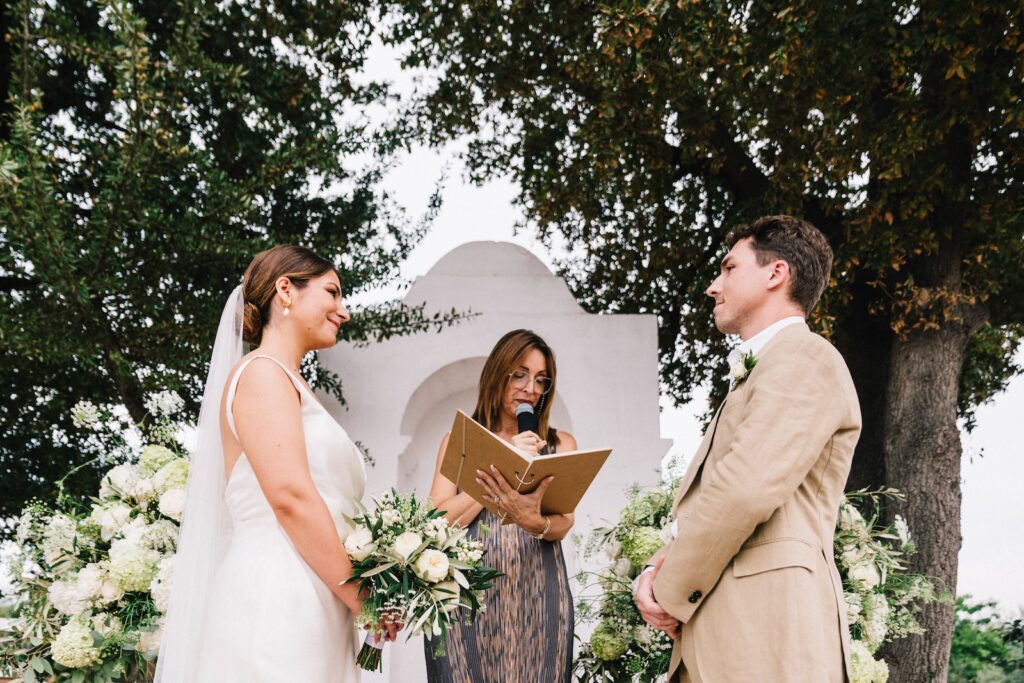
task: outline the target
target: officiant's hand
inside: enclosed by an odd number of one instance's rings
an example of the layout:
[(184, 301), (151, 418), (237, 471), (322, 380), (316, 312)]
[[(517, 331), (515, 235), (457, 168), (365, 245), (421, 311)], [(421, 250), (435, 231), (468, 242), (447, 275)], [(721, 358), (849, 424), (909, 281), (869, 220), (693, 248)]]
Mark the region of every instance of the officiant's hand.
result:
[(635, 595), (635, 600), (638, 608), (646, 623), (653, 627), (663, 631), (674, 640), (679, 636), (681, 622), (666, 611), (658, 603), (653, 592), (653, 586), (654, 580), (664, 561), (662, 556), (656, 563), (653, 570), (645, 573), (639, 578)]
[(526, 431), (517, 434), (511, 437), (511, 442), (516, 448), (533, 456), (537, 456), (548, 444), (538, 435), (531, 431)]
[(553, 481), (553, 476), (545, 477), (534, 491), (528, 494), (521, 494), (512, 488), (501, 473), (492, 465), (489, 473), (476, 469), (477, 482), (491, 498), (502, 512), (506, 513), (512, 522), (532, 533), (536, 533), (545, 526), (544, 519), (541, 513), (541, 502), (546, 491)]

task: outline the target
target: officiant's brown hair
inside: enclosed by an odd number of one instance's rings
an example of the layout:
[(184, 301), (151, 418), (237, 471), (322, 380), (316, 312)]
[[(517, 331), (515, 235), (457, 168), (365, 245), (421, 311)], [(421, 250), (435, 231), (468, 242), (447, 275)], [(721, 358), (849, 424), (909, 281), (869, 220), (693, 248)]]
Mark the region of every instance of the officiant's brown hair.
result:
[(554, 353), (541, 337), (530, 330), (518, 329), (507, 333), (498, 341), (488, 356), (481, 374), (478, 389), (478, 401), (472, 418), (493, 433), (500, 428), (500, 414), (503, 395), (510, 381), (510, 374), (519, 366), (519, 362), (526, 353), (534, 349), (540, 351), (545, 358), (547, 376), (551, 378), (552, 388), (547, 394), (543, 394), (534, 408), (538, 423), (538, 434), (547, 441), (549, 450), (553, 450), (557, 443), (557, 432), (549, 423), (551, 404), (557, 387), (556, 368)]
[(244, 303), (243, 326), (243, 340), (257, 346), (261, 342), (263, 330), (270, 320), (271, 304), (276, 293), (276, 281), (282, 277), (287, 277), (297, 289), (304, 289), (310, 279), (318, 277), (332, 269), (341, 278), (333, 263), (306, 247), (288, 244), (281, 244), (258, 253), (249, 264), (243, 277), (242, 294)]

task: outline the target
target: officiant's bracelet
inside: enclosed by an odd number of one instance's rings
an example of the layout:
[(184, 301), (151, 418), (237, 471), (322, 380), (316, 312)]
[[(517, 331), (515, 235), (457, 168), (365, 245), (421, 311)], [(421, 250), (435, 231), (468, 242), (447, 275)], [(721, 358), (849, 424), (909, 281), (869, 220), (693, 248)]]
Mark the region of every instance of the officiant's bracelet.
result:
[(548, 533), (551, 525), (551, 520), (550, 516), (544, 516), (545, 524), (543, 530), (538, 533), (534, 533), (527, 531), (529, 535), (538, 540), (544, 540), (544, 536)]

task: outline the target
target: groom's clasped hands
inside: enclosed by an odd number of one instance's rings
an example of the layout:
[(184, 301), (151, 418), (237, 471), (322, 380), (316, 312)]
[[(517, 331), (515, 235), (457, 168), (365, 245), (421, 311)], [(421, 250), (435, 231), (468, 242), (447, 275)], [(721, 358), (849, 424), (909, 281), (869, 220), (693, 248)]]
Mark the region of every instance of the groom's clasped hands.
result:
[(678, 637), (681, 625), (680, 621), (663, 609), (656, 600), (653, 591), (654, 580), (666, 557), (662, 556), (658, 558), (651, 569), (643, 573), (638, 577), (635, 595), (637, 606), (646, 623), (654, 628), (664, 631), (668, 636), (674, 640)]

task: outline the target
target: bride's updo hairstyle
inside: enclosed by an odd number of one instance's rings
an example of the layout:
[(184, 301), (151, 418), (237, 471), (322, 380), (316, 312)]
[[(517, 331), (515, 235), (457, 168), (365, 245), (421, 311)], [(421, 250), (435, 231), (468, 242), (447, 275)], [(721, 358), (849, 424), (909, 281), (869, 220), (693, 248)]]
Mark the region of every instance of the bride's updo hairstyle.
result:
[(260, 345), (264, 328), (270, 323), (271, 305), (276, 294), (276, 281), (286, 276), (297, 289), (305, 288), (309, 280), (318, 277), (331, 270), (337, 273), (337, 269), (332, 262), (318, 255), (309, 248), (286, 244), (273, 247), (257, 254), (247, 268), (243, 279), (242, 292), (244, 302), (243, 339), (253, 345)]

